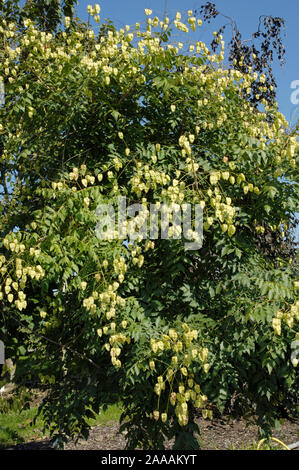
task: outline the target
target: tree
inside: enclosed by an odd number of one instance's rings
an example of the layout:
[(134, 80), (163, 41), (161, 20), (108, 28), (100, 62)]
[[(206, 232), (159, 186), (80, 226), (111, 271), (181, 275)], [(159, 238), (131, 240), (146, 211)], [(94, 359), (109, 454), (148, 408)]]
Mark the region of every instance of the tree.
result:
[[(58, 447), (70, 436), (89, 434), (87, 420), (103, 406), (121, 399), (124, 406), (122, 429), (127, 428), (127, 447), (163, 448), (164, 437), (175, 437), (174, 448), (197, 448), (195, 417), (198, 409), (209, 419), (214, 405), (247, 413), (254, 408), (262, 435), (269, 435), (282, 407), (292, 414), (296, 412), (296, 361), (290, 359), (298, 321), (296, 266), (289, 258), (266, 254), (257, 243), (257, 235), (266, 231), (276, 235), (291, 222), (298, 200), (295, 165), (298, 155), (297, 130), (290, 131), (276, 104), (261, 98), (258, 111), (244, 96), (257, 82), (265, 82), (266, 76), (224, 67), (224, 41), (219, 54), (213, 53), (201, 41), (190, 45), (187, 51), (172, 41), (173, 30), (186, 34), (202, 24), (190, 11), (184, 21), (178, 12), (172, 28), (168, 17), (161, 22), (146, 9), (147, 21), (144, 29), (138, 24), (118, 30), (110, 23), (100, 26), (98, 36), (85, 24), (65, 19), (66, 30), (54, 34), (41, 30), (28, 17), (21, 32), (13, 21), (2, 33), (4, 38), (1, 75), (6, 84), (6, 102), (0, 109), (2, 183), (0, 265), (0, 298), (7, 349), (11, 357), (22, 356), (18, 379), (38, 380), (49, 391), (40, 409)], [(169, 240), (133, 238), (136, 225), (142, 228), (150, 213), (150, 204), (200, 207), (203, 211), (203, 245), (187, 251), (185, 244), (199, 237), (193, 224), (187, 232), (170, 223)], [(103, 224), (105, 203), (116, 210), (116, 221), (120, 223), (118, 208), (120, 197), (126, 197), (127, 206), (140, 202), (139, 213), (131, 213), (127, 237), (117, 236), (111, 227), (99, 237), (98, 224)], [(99, 6), (92, 7), (98, 22)]]
[(245, 95), (254, 106), (257, 107), (261, 99), (264, 99), (271, 105), (275, 104), (277, 85), (272, 68), (276, 54), (281, 65), (284, 65), (284, 59), (285, 49), (281, 38), (282, 32), (285, 32), (285, 21), (283, 18), (264, 15), (260, 15), (257, 31), (254, 32), (249, 39), (243, 40), (241, 31), (238, 30), (236, 22), (231, 18), (218, 11), (215, 4), (210, 2), (207, 2), (194, 12), (199, 13), (203, 20), (209, 23), (220, 15), (230, 22), (225, 24), (215, 33), (211, 45), (211, 49), (215, 52), (219, 46), (220, 39), (228, 26), (230, 26), (232, 34), (228, 45), (229, 49), (229, 54), (228, 59), (235, 69), (245, 73), (252, 72), (266, 77), (261, 81), (257, 80), (253, 83), (250, 91), (246, 91)]

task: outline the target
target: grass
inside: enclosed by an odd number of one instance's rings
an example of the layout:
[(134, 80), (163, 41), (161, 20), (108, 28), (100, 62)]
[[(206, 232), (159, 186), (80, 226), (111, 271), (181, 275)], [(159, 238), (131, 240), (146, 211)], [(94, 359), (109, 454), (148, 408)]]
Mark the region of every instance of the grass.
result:
[[(256, 451), (257, 449), (258, 442), (254, 441), (250, 444), (244, 444), (237, 447), (233, 445), (232, 444), (229, 448), (229, 450), (249, 450)], [(269, 444), (263, 444), (260, 448), (260, 450), (281, 450), (281, 447), (279, 447)]]
[[(31, 441), (38, 440), (48, 436), (42, 432), (43, 424), (42, 416), (39, 416), (34, 425), (33, 423), (38, 407), (34, 405), (32, 408), (20, 411), (12, 410), (6, 413), (0, 413), (0, 450), (18, 444), (25, 443)], [(120, 405), (115, 404), (108, 407), (106, 411), (102, 411), (95, 419), (89, 419), (88, 422), (91, 426), (103, 426), (113, 422), (113, 423), (118, 422), (122, 411)], [(258, 442), (252, 442), (251, 444), (243, 445), (237, 447), (233, 445), (229, 446), (229, 450), (256, 450)], [(279, 450), (283, 448), (276, 442), (272, 442), (268, 443), (262, 443), (259, 450)], [(198, 437), (201, 447), (206, 446), (204, 441), (200, 436)], [(216, 445), (213, 449), (218, 450)]]
[(0, 447), (5, 447), (29, 441), (34, 439), (43, 437), (41, 429), (43, 425), (42, 421), (39, 417), (35, 425), (32, 424), (38, 408), (36, 407), (22, 411), (12, 411), (4, 414), (0, 414)]
[(230, 446), (229, 450), (254, 450), (252, 451), (261, 450), (285, 450), (285, 446), (278, 443), (279, 444), (271, 443), (263, 443), (257, 450), (258, 444), (259, 443), (254, 441), (252, 444), (248, 445), (243, 445), (237, 448), (234, 445)]
[[(0, 413), (0, 448), (8, 447), (34, 440), (41, 439), (47, 435), (42, 432), (43, 424), (42, 416), (39, 416), (33, 425), (33, 421), (36, 415), (38, 407), (35, 406), (29, 409), (20, 411), (12, 411), (5, 413)], [(94, 419), (89, 419), (88, 421), (91, 426), (100, 425), (105, 425), (110, 422), (118, 422), (122, 411), (120, 405), (110, 405), (105, 412), (103, 411)]]
[(108, 406), (108, 407), (106, 411), (102, 411), (96, 419), (89, 419), (87, 422), (93, 426), (98, 425), (104, 425), (110, 422), (118, 422), (122, 412), (121, 405), (115, 404)]
[[(43, 433), (43, 421), (42, 416), (38, 417), (34, 424), (34, 419), (37, 413), (38, 407), (36, 402), (30, 400), (31, 406), (29, 409), (24, 409), (27, 395), (26, 394), (22, 397), (15, 397), (10, 404), (8, 399), (0, 398), (0, 450), (4, 448), (10, 448), (15, 445), (43, 439), (47, 437), (47, 433)], [(107, 407), (106, 411), (101, 411), (99, 415), (94, 419), (88, 419), (89, 426), (104, 426), (110, 423), (118, 423), (122, 410), (121, 404), (115, 404)], [(278, 450), (283, 448), (278, 442), (274, 442), (276, 438), (272, 441), (267, 443), (263, 441), (260, 446), (260, 450)], [(256, 450), (258, 443), (253, 441), (250, 443), (237, 446), (231, 445), (228, 450)], [(205, 448), (207, 444), (201, 435), (198, 438), (201, 448)], [(216, 445), (212, 445), (214, 450), (218, 450)]]

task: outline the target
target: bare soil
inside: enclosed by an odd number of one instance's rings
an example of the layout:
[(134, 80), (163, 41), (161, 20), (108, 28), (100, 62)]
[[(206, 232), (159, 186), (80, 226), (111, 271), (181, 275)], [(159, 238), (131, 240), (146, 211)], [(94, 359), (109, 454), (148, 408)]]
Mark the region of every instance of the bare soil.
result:
[[(201, 432), (199, 439), (202, 450), (229, 450), (236, 449), (243, 450), (259, 442), (257, 425), (247, 425), (244, 420), (235, 420), (228, 417), (222, 417), (211, 420), (205, 420), (201, 417), (198, 421)], [(88, 440), (79, 440), (77, 444), (70, 440), (65, 447), (66, 450), (125, 450), (125, 435), (119, 433), (119, 426), (115, 422), (103, 425), (99, 425), (92, 428)], [(286, 444), (290, 444), (299, 441), (299, 419), (290, 420), (285, 419), (282, 424), (280, 430), (274, 431), (273, 436), (281, 440)], [(51, 442), (46, 438), (41, 440), (39, 439), (26, 443), (17, 445), (9, 448), (15, 450), (48, 450), (52, 449)], [(165, 442), (166, 449), (171, 449), (171, 442)]]

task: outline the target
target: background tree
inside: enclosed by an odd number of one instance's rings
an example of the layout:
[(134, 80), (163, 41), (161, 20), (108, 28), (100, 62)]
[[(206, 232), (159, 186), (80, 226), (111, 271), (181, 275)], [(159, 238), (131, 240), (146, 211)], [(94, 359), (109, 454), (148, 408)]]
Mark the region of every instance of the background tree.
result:
[(231, 38), (228, 45), (229, 49), (228, 61), (236, 69), (246, 73), (250, 70), (259, 74), (264, 74), (266, 78), (261, 82), (257, 80), (253, 85), (249, 93), (245, 95), (256, 108), (259, 102), (265, 98), (270, 105), (275, 104), (277, 84), (272, 70), (275, 54), (282, 66), (284, 62), (285, 48), (282, 41), (282, 33), (285, 32), (285, 19), (278, 17), (274, 17), (267, 15), (260, 16), (257, 31), (253, 32), (250, 39), (242, 40), (242, 33), (238, 28), (234, 19), (229, 17), (218, 11), (215, 3), (207, 2), (196, 11), (204, 21), (210, 23), (212, 19), (222, 16), (230, 21), (223, 25), (216, 33), (211, 43), (211, 49), (215, 52), (219, 46), (219, 36), (223, 34), (229, 25), (231, 28)]

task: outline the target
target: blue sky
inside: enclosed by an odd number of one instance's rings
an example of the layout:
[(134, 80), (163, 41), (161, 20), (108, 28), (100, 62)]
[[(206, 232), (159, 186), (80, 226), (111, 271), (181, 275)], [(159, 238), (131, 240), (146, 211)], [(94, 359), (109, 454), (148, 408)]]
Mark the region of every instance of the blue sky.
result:
[[(298, 80), (297, 90), (299, 88), (299, 2), (295, 0), (252, 0), (248, 1), (240, 0), (213, 0), (220, 12), (234, 19), (244, 39), (248, 39), (257, 28), (259, 15), (269, 15), (283, 17), (286, 22), (286, 36), (283, 40), (286, 49), (285, 64), (282, 68), (278, 63), (274, 63), (274, 71), (278, 86), (277, 100), (281, 111), (289, 122), (295, 122), (299, 117), (299, 91), (297, 95), (298, 107), (291, 102), (291, 95), (295, 90), (291, 88), (291, 82)], [(170, 17), (178, 11), (183, 12), (190, 9), (194, 10), (203, 4), (206, 0), (187, 0), (183, 2), (179, 0), (110, 0), (94, 1), (78, 0), (78, 5), (76, 9), (77, 15), (83, 19), (87, 19), (87, 5), (97, 3), (101, 5), (101, 21), (108, 17), (119, 27), (127, 24), (132, 25), (137, 21), (145, 20), (144, 8), (150, 8), (158, 17), (163, 15), (165, 4)], [(208, 41), (213, 31), (217, 29), (216, 25), (223, 24), (226, 20), (222, 17), (219, 21), (203, 26), (197, 30), (196, 36), (197, 40)]]
[[(286, 49), (285, 58), (285, 64), (281, 67), (278, 61), (274, 61), (273, 69), (278, 87), (277, 92), (277, 98), (279, 109), (285, 116), (292, 128), (299, 118), (299, 0), (252, 0), (248, 1), (240, 0), (214, 0), (217, 9), (225, 15), (234, 19), (244, 39), (249, 39), (252, 33), (256, 31), (258, 26), (258, 20), (261, 15), (270, 15), (274, 17), (281, 17), (285, 19), (285, 37), (283, 34), (283, 43)], [(195, 10), (205, 3), (205, 0), (196, 1), (192, 0), (147, 0), (113, 0), (91, 1), (79, 0), (75, 11), (80, 18), (87, 20), (87, 5), (99, 3), (101, 7), (101, 22), (106, 18), (111, 19), (118, 28), (128, 24), (133, 26), (137, 22), (145, 21), (144, 8), (153, 9), (153, 14), (162, 17), (165, 10), (170, 18), (174, 16), (177, 11), (186, 12), (190, 9)], [(219, 17), (209, 25), (205, 24), (194, 33), (194, 39), (209, 43), (213, 32), (229, 20)], [(296, 230), (296, 238), (299, 243), (299, 226)], [(292, 82), (297, 88), (291, 88)], [(229, 40), (228, 35), (223, 38)], [(291, 101), (293, 95), (295, 102)], [(228, 26), (227, 31), (231, 31)]]

